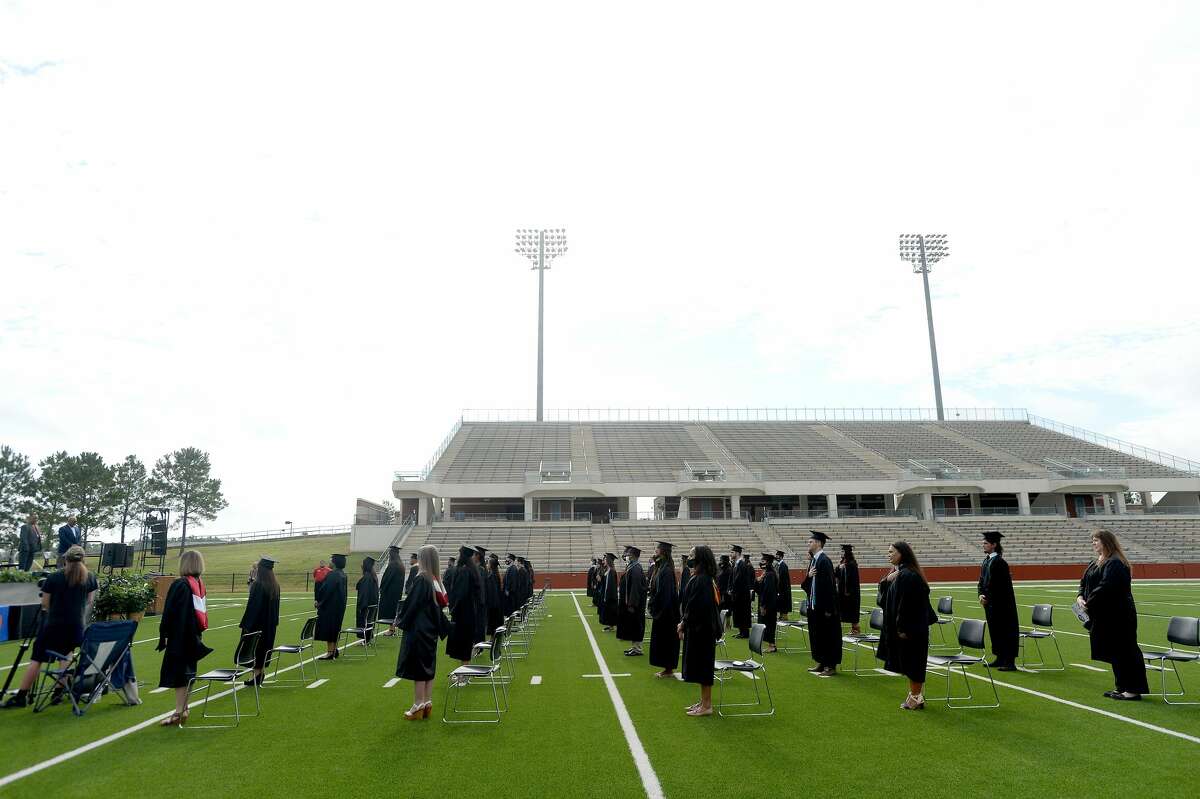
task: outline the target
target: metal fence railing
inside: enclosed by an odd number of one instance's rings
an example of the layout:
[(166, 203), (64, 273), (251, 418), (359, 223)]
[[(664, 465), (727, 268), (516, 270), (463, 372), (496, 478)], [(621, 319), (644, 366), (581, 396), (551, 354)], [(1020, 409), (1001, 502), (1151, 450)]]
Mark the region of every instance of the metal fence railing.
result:
[[(349, 534), (351, 530), (351, 525), (330, 525), (299, 527), (290, 527), (232, 533), (209, 534), (201, 532), (189, 534), (187, 541), (189, 546), (200, 546), (216, 544), (242, 543), (316, 536), (325, 536)], [(179, 546), (181, 540), (177, 537), (168, 539), (168, 548)]]
[(513, 513), (472, 513), (452, 511), (448, 514), (439, 514), (433, 521), (440, 522), (460, 523), (479, 522), (527, 522), (534, 523), (557, 522), (593, 522), (593, 514), (589, 512), (567, 513), (549, 513), (527, 516), (523, 512)]
[[(743, 421), (937, 421), (937, 408), (730, 408), (708, 407), (704, 408), (612, 408), (546, 409), (542, 418), (548, 422), (637, 422), (666, 421), (670, 422)], [(945, 418), (957, 421), (1027, 421), (1030, 413), (1024, 408), (945, 408)], [(454, 433), (462, 423), (495, 422), (529, 422), (538, 420), (535, 409), (463, 409)]]
[(707, 511), (698, 509), (694, 510), (689, 509), (682, 517), (677, 511), (655, 511), (621, 512), (613, 511), (608, 514), (611, 521), (704, 521), (708, 520), (733, 521), (749, 521), (750, 515), (747, 509), (735, 514), (728, 511), (717, 510)]
[(1174, 469), (1196, 475), (1200, 475), (1200, 462), (1172, 455), (1168, 453), (1134, 444), (1115, 438), (1034, 415), (1029, 415), (1028, 420), (1031, 424), (1103, 447)]

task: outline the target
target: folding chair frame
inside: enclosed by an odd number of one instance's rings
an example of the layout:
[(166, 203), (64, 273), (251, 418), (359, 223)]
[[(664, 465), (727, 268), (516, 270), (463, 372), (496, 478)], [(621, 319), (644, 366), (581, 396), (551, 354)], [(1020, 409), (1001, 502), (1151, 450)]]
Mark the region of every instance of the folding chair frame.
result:
[[(268, 659), (264, 666), (269, 665), (271, 660), (275, 660), (275, 668), (270, 678), (264, 680), (264, 684), (279, 685), (307, 685), (319, 678), (319, 671), (316, 657), (311, 658), (314, 675), (310, 681), (305, 671), (305, 650), (312, 650), (313, 644), (312, 632), (315, 628), (316, 618), (312, 617), (305, 622), (298, 644), (277, 646), (268, 653)], [(284, 654), (293, 654), (297, 656), (300, 673), (299, 678), (279, 678), (278, 675)], [(307, 632), (309, 637), (304, 637)]]
[[(54, 658), (44, 663), (34, 688), (33, 713), (41, 712), (51, 705), (56, 688), (62, 687), (64, 696), (70, 700), (73, 716), (81, 716), (108, 690), (118, 692), (111, 682), (111, 676), (132, 647), (128, 642), (107, 669), (96, 668), (95, 683), (85, 696), (77, 696), (74, 688), (80, 668), (86, 670), (95, 663), (89, 658), (85, 658), (81, 647), (67, 657), (55, 651), (46, 650)], [(58, 668), (57, 664), (66, 661), (68, 666)], [(50, 687), (45, 685), (46, 680), (52, 680)]]
[[(243, 717), (254, 718), (261, 716), (261, 698), (257, 681), (252, 686), (255, 698), (255, 712), (253, 716), (241, 713), (237, 694), (245, 687), (238, 684), (246, 675), (253, 675), (253, 658), (261, 632), (245, 633), (240, 641), (234, 657), (235, 667), (230, 669), (216, 669), (193, 678), (189, 686), (189, 694), (198, 693), (201, 689), (191, 687), (201, 681), (206, 682), (201, 716), (203, 720), (233, 718), (233, 724), (216, 724), (180, 725), (180, 729), (224, 729), (237, 727)], [(233, 714), (209, 714), (208, 707), (213, 682), (230, 683), (234, 709)], [(209, 677), (205, 675), (221, 672), (221, 677)], [(249, 658), (245, 655), (249, 645)]]
[(350, 635), (362, 641), (362, 647), (363, 655), (360, 659), (365, 661), (374, 654), (370, 650), (375, 648), (374, 642), (377, 636), (375, 627), (378, 613), (378, 605), (372, 605), (367, 607), (367, 614), (364, 626), (343, 628), (339, 633), (338, 640), (338, 649), (343, 650), (349, 647), (341, 645), (343, 637)]
[[(1030, 631), (1019, 631), (1019, 637), (1021, 656), (1021, 668), (1033, 671), (1065, 671), (1065, 663), (1055, 635), (1053, 630), (1044, 630), (1036, 628)], [(1054, 643), (1059, 663), (1059, 667), (1052, 667), (1048, 666), (1040, 646), (1040, 640), (1049, 640)], [(1034, 641), (1037, 657), (1037, 661), (1029, 661), (1026, 644), (1027, 640)], [(1039, 632), (1044, 632), (1044, 635), (1035, 635)]]
[[(717, 680), (720, 684), (718, 701), (714, 706), (719, 716), (733, 718), (759, 716), (772, 716), (776, 712), (769, 686), (766, 667), (763, 662), (751, 659), (743, 662), (750, 668), (732, 666), (733, 661), (729, 661), (730, 666), (722, 666), (722, 661), (717, 661), (714, 665), (714, 675), (719, 672), (727, 674), (738, 672), (750, 674), (755, 693), (755, 702), (725, 702), (725, 684), (729, 678)], [(761, 708), (766, 706), (770, 709), (766, 711), (743, 711), (726, 713), (723, 708), (732, 707), (746, 707)], [(752, 625), (751, 640), (757, 635), (759, 636), (759, 650), (761, 650), (761, 637), (764, 627), (761, 623)], [(762, 681), (766, 696), (766, 704), (764, 705), (762, 693), (757, 685)], [(752, 652), (762, 659), (762, 653), (752, 648)], [(757, 676), (760, 671), (762, 675), (761, 681)]]
[[(1000, 702), (998, 692), (990, 666), (987, 662), (985, 657), (968, 656), (960, 654), (944, 658), (940, 656), (931, 656), (928, 661), (930, 666), (937, 668), (944, 668), (946, 673), (946, 695), (942, 697), (925, 697), (930, 701), (944, 701), (946, 706), (951, 709), (982, 709), (999, 707)], [(973, 703), (975, 699), (971, 686), (970, 678), (967, 672), (967, 666), (982, 664), (987, 671), (987, 677), (993, 691), (995, 701), (991, 704), (977, 704)], [(955, 666), (959, 667), (965, 684), (967, 693), (963, 695), (953, 695), (951, 688), (951, 679)], [(950, 660), (959, 657), (969, 657), (971, 660)], [(965, 701), (970, 704), (954, 704)]]
[[(1144, 695), (1161, 697), (1165, 703), (1178, 706), (1195, 705), (1200, 705), (1200, 701), (1172, 701), (1170, 697), (1184, 696), (1186, 692), (1178, 667), (1178, 662), (1198, 662), (1193, 658), (1171, 658), (1172, 652), (1156, 652), (1152, 653), (1143, 653), (1143, 659), (1148, 664), (1157, 661), (1161, 679), (1161, 691), (1148, 693)], [(1168, 662), (1173, 672), (1179, 687), (1178, 691), (1167, 692), (1167, 666)]]
[[(491, 647), (491, 662), (486, 666), (463, 665), (453, 670), (447, 677), (447, 698), (443, 703), (442, 722), (447, 724), (500, 723), (503, 714), (509, 711), (507, 688), (509, 680), (502, 673), (504, 657), (503, 652), (503, 640), (493, 640)], [(493, 709), (466, 710), (458, 708), (462, 690), (470, 686), (472, 682), (491, 686), (494, 704)], [(450, 719), (447, 714), (460, 715), (494, 715), (495, 719)], [(449, 698), (453, 695), (453, 705)], [(503, 697), (503, 708), (500, 704)]]

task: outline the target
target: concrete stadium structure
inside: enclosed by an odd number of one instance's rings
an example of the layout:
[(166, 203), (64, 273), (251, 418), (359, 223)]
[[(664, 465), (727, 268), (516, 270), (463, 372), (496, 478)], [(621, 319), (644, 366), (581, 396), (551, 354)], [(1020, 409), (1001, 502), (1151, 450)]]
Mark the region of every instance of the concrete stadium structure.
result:
[(822, 528), (836, 541), (856, 543), (863, 566), (882, 566), (887, 544), (899, 537), (911, 541), (928, 565), (950, 567), (977, 563), (979, 530), (999, 528), (1009, 536), (1013, 563), (1031, 566), (1077, 565), (1088, 561), (1087, 531), (1101, 522), (1120, 534), (1136, 563), (1164, 565), (1181, 576), (1200, 560), (1200, 463), (1042, 419), (1019, 409), (948, 409), (942, 423), (927, 409), (709, 409), (701, 410), (549, 411), (550, 421), (528, 421), (520, 412), (465, 412), (424, 469), (396, 473), (392, 489), (407, 528), (356, 524), (354, 549), (379, 549), (402, 536), (406, 550), (426, 541), (449, 547), (464, 541), (528, 555), (542, 573), (579, 573), (591, 555), (633, 542), (645, 548), (664, 536), (680, 545), (702, 542), (724, 551), (729, 544), (795, 551), (802, 548), (810, 527)]

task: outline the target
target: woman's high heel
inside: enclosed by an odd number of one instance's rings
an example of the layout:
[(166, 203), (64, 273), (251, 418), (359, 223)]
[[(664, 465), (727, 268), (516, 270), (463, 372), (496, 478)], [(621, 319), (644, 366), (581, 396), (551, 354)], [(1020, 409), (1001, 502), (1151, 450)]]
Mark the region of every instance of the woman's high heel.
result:
[(431, 717), (432, 707), (432, 702), (427, 702), (424, 706), (422, 712), (422, 719), (428, 719)]
[(424, 706), (415, 706), (409, 710), (403, 713), (404, 718), (408, 720), (416, 720), (423, 717)]

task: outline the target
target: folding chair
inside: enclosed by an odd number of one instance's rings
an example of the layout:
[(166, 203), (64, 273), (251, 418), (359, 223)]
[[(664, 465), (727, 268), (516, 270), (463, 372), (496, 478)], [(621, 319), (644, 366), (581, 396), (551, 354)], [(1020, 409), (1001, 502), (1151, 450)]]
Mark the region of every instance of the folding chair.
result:
[(944, 596), (938, 599), (937, 612), (937, 616), (934, 624), (939, 633), (939, 643), (933, 648), (946, 648), (952, 646), (945, 638), (943, 627), (945, 625), (951, 625), (954, 630), (956, 640), (958, 636), (957, 624), (953, 616), (953, 596)]
[[(58, 703), (63, 698), (69, 699), (74, 716), (80, 716), (108, 690), (121, 693), (112, 683), (112, 676), (130, 650), (137, 625), (134, 621), (93, 622), (85, 631), (83, 641), (73, 655), (48, 651), (52, 659), (43, 665), (34, 694), (33, 712), (40, 712), (50, 705)], [(64, 668), (57, 665), (63, 661), (68, 661)]]
[[(799, 601), (798, 608), (798, 618), (777, 622), (777, 652), (788, 654), (793, 653), (810, 651), (810, 646), (807, 642), (808, 632), (808, 599)], [(787, 631), (790, 639), (790, 631), (796, 631), (800, 636), (802, 645), (795, 647), (788, 647), (779, 644), (779, 633)]]
[[(317, 618), (312, 617), (305, 621), (298, 644), (285, 644), (274, 647), (268, 654), (268, 663), (274, 659), (275, 667), (270, 679), (264, 680), (264, 684), (300, 684), (307, 685), (311, 683), (305, 672), (305, 652), (312, 649)], [(300, 678), (285, 678), (281, 679), (277, 677), (284, 654), (292, 654), (297, 656), (300, 672)], [(312, 665), (314, 673), (313, 680), (320, 678), (316, 659), (312, 658)]]
[[(1033, 629), (1019, 632), (1021, 652), (1021, 668), (1044, 666), (1036, 671), (1065, 671), (1065, 664), (1054, 633), (1052, 621), (1053, 606), (1049, 604), (1037, 604), (1032, 608), (1032, 621)], [(1058, 657), (1059, 667), (1049, 667), (1046, 663), (1040, 645), (1040, 640), (1048, 640), (1054, 643)], [(1026, 640), (1033, 641), (1037, 652), (1037, 660), (1033, 662), (1027, 660)]]
[[(882, 638), (878, 633), (852, 633), (842, 637), (842, 642), (849, 645), (854, 654), (852, 672), (856, 676), (886, 676), (874, 671), (874, 667), (860, 672), (859, 665), (859, 655), (866, 644), (878, 644)], [(883, 613), (882, 608), (875, 608), (870, 611), (868, 623), (871, 630), (882, 631)], [(874, 653), (872, 648), (870, 657), (874, 658)]]
[[(396, 606), (393, 610), (391, 618), (381, 618), (376, 620), (376, 624), (379, 626), (384, 626), (389, 628), (395, 625), (400, 617), (403, 600), (399, 600)], [(394, 636), (385, 636), (389, 638)]]
[(719, 611), (720, 627), (722, 633), (720, 638), (716, 642), (716, 646), (720, 647), (724, 653), (725, 659), (729, 659), (729, 655), (728, 650), (725, 632), (727, 628), (726, 626), (727, 618), (730, 612), (727, 608)]
[(361, 659), (365, 660), (372, 656), (373, 643), (375, 636), (375, 625), (378, 612), (378, 605), (367, 606), (363, 627), (344, 627), (339, 634), (338, 645), (339, 649), (344, 649), (342, 641), (345, 636), (352, 636), (363, 641), (362, 646), (363, 655)]
[[(755, 702), (725, 703), (724, 696), (726, 679), (718, 680), (721, 686), (718, 702), (715, 706), (719, 715), (723, 717), (754, 716), (769, 716), (774, 714), (775, 709), (769, 686), (765, 665), (761, 662), (749, 659), (744, 661), (738, 660), (716, 660), (714, 664), (715, 673), (729, 674), (735, 672), (747, 674), (753, 682), (755, 693)], [(750, 651), (761, 659), (763, 656), (762, 647), (765, 625), (755, 623), (751, 628), (748, 644)], [(758, 685), (760, 681), (756, 675), (761, 672), (769, 711), (760, 710), (725, 713), (723, 707), (745, 707), (762, 708), (764, 705)]]
[[(508, 711), (507, 682), (502, 673), (504, 635), (498, 634), (493, 639), (490, 649), (491, 656), (489, 665), (463, 665), (454, 669), (448, 676), (447, 697), (443, 704), (442, 723), (500, 723), (501, 714)], [(460, 695), (473, 681), (491, 686), (494, 704), (494, 709), (459, 710)], [(494, 715), (495, 719), (452, 719), (448, 717), (448, 712), (456, 716), (478, 714)], [(453, 706), (449, 699), (453, 695)], [(503, 709), (501, 705), (501, 695), (503, 699)]]
[[(1161, 692), (1146, 694), (1150, 696), (1161, 696), (1166, 703), (1174, 705), (1197, 705), (1199, 701), (1171, 701), (1170, 697), (1185, 695), (1185, 689), (1177, 667), (1177, 662), (1194, 662), (1200, 660), (1200, 653), (1172, 648), (1161, 652), (1143, 652), (1143, 659), (1148, 664), (1158, 664), (1161, 677)], [(1200, 647), (1200, 618), (1184, 617), (1173, 617), (1169, 621), (1167, 635), (1169, 643), (1183, 646)], [(1178, 691), (1167, 692), (1167, 666), (1169, 662), (1179, 687)]]
[[(206, 682), (205, 694), (202, 707), (202, 719), (233, 718), (233, 724), (180, 725), (180, 729), (213, 729), (237, 727), (242, 716), (238, 700), (238, 694), (243, 686), (237, 684), (244, 678), (253, 674), (256, 649), (261, 632), (256, 631), (243, 634), (234, 653), (234, 668), (214, 669), (192, 679), (192, 685), (202, 681)], [(213, 682), (225, 683), (231, 686), (234, 709), (233, 714), (209, 714), (207, 708), (209, 701)], [(256, 681), (253, 685), (256, 709), (253, 717), (261, 716), (261, 703), (259, 689)], [(200, 688), (190, 688), (190, 693), (198, 692)]]
[[(983, 652), (985, 646), (984, 642), (985, 622), (977, 619), (964, 619), (958, 629), (959, 653), (945, 656), (930, 655), (927, 661), (930, 666), (944, 668), (946, 673), (946, 696), (942, 698), (950, 709), (994, 708), (1000, 706), (999, 697), (990, 666), (983, 656), (969, 655), (965, 653), (966, 648)], [(966, 667), (981, 664), (987, 669), (987, 676), (993, 691), (995, 702), (991, 704), (953, 704), (954, 701), (964, 700), (972, 703), (974, 697)], [(967, 690), (966, 696), (954, 696), (951, 692), (951, 677), (955, 666), (960, 667)]]

